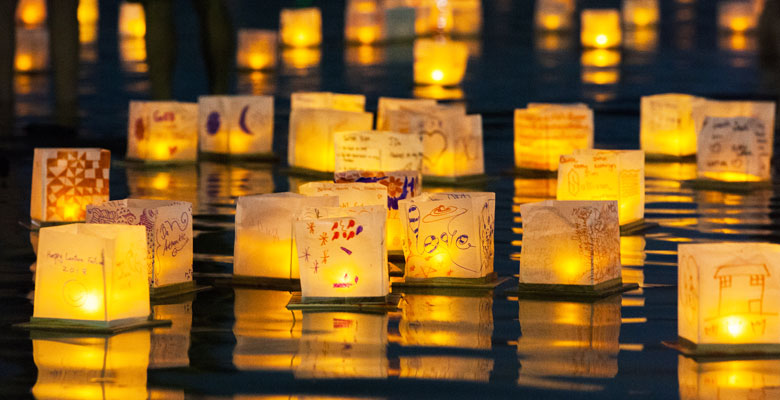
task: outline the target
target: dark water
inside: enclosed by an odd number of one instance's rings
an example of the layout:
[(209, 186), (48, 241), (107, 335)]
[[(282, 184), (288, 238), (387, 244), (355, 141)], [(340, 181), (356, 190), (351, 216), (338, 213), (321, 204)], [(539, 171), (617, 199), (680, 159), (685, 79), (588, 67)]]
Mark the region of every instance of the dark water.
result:
[[(708, 398), (715, 393), (736, 398), (775, 398), (780, 384), (780, 360), (717, 364), (697, 363), (660, 344), (676, 338), (676, 246), (682, 242), (778, 240), (776, 187), (747, 193), (694, 190), (680, 183), (695, 176), (695, 164), (647, 164), (647, 220), (661, 225), (641, 235), (621, 238), (624, 281), (639, 283), (641, 289), (593, 304), (519, 300), (502, 294), (515, 280), (493, 293), (452, 296), (406, 294), (400, 311), (385, 315), (293, 312), (284, 309), (289, 293), (224, 287), (198, 294), (194, 301), (165, 306), (156, 310), (174, 320), (174, 328), (120, 335), (111, 339), (74, 340), (69, 343), (33, 340), (27, 332), (9, 329), (9, 324), (26, 321), (32, 313), (31, 233), (16, 222), (28, 220), (32, 147), (51, 145), (98, 145), (112, 150), (111, 197), (175, 198), (196, 204), (195, 274), (230, 273), (229, 257), (234, 243), (231, 222), (236, 196), (289, 190), (299, 181), (282, 173), (282, 166), (201, 162), (195, 165), (148, 169), (123, 164), (128, 99), (149, 97), (145, 62), (123, 63), (116, 33), (117, 2), (102, 2), (97, 41), (84, 49), (79, 87), (82, 124), (78, 139), (28, 139), (29, 127), (49, 121), (53, 110), (49, 75), (17, 75), (17, 131), (2, 147), (9, 174), (0, 173), (2, 240), (0, 270), (0, 397), (24, 397), (50, 390), (57, 396), (79, 398), (411, 398), (475, 398), (479, 397), (546, 398)], [(662, 23), (655, 32), (657, 39), (643, 50), (623, 49), (615, 83), (585, 83), (576, 36), (562, 36), (548, 43), (532, 33), (532, 1), (495, 0), (484, 3), (484, 34), (470, 43), (473, 53), (461, 91), (469, 112), (483, 113), (487, 172), (496, 178), (481, 189), (497, 192), (495, 271), (508, 278), (517, 273), (521, 234), (518, 204), (554, 197), (555, 181), (512, 177), (512, 110), (531, 102), (587, 102), (596, 110), (596, 147), (637, 148), (640, 95), (673, 91), (717, 98), (773, 99), (775, 89), (765, 83), (752, 36), (745, 42), (716, 34), (714, 1), (661, 1)], [(363, 49), (364, 53), (341, 45), (343, 3), (321, 1), (326, 37), (318, 66), (301, 70), (282, 64), (275, 75), (235, 74), (236, 93), (260, 93), (276, 95), (275, 150), (285, 156), (290, 92), (301, 90), (325, 90), (366, 94), (372, 109), (378, 96), (413, 97), (411, 43)], [(177, 99), (192, 101), (207, 88), (198, 42), (196, 18), (187, 1), (176, 2), (179, 51), (174, 92)], [(279, 2), (256, 2), (229, 0), (237, 27), (276, 28)], [(34, 347), (42, 354), (60, 354), (73, 368), (46, 370), (46, 359), (32, 356)], [(619, 5), (617, 1), (582, 1), (582, 6)]]

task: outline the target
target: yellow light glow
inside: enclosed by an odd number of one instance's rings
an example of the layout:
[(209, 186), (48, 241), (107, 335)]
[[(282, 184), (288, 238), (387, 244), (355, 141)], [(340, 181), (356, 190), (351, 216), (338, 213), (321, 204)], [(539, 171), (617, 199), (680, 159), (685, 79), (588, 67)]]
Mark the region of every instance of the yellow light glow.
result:
[(605, 34), (600, 34), (596, 36), (595, 41), (598, 46), (599, 44), (599, 47), (602, 47), (607, 44), (608, 38)]
[(732, 337), (736, 338), (741, 337), (743, 333), (745, 328), (745, 322), (741, 318), (735, 317), (729, 317), (725, 319), (725, 322), (728, 332)]
[(18, 54), (17, 52), (15, 66), (17, 71), (26, 72), (32, 70), (33, 64), (33, 57), (28, 54)]
[(619, 51), (607, 49), (592, 49), (588, 50), (583, 50), (581, 60), (581, 65), (589, 67), (597, 67), (601, 68), (606, 67), (613, 67), (619, 65), (621, 61), (621, 56)]
[(599, 69), (584, 68), (581, 77), (583, 83), (599, 85), (610, 85), (618, 83), (620, 76), (619, 70), (615, 68)]
[(434, 81), (439, 82), (444, 78), (444, 74), (440, 69), (436, 69), (432, 71), (431, 76), (431, 77)]
[(281, 41), (283, 45), (291, 47), (310, 47), (317, 46), (322, 42), (321, 14), (319, 8), (311, 7), (312, 8), (290, 9), (285, 9), (281, 10), (280, 19), (280, 31)]
[(243, 29), (238, 31), (238, 37), (236, 55), (236, 64), (239, 69), (261, 70), (272, 69), (276, 66), (277, 58), (277, 34), (275, 31), (254, 29)]
[(282, 51), (282, 60), (285, 66), (297, 69), (304, 69), (314, 67), (319, 65), (321, 57), (321, 50), (318, 48), (287, 48)]
[(262, 54), (254, 53), (249, 56), (249, 64), (252, 69), (258, 70), (268, 65), (269, 57)]
[(542, 19), (542, 23), (544, 28), (550, 30), (555, 30), (561, 27), (561, 17), (558, 15), (545, 15)]
[(701, 175), (705, 178), (722, 181), (729, 182), (760, 182), (761, 178), (757, 176), (749, 174), (744, 173), (732, 172), (702, 172)]
[(145, 16), (142, 4), (138, 3), (130, 3), (124, 2), (120, 5), (119, 20), (119, 32), (121, 36), (141, 38), (145, 36), (146, 30)]
[(91, 294), (85, 294), (84, 299), (83, 308), (88, 312), (94, 312), (99, 310), (100, 304), (98, 296)]
[(47, 15), (45, 0), (21, 0), (18, 5), (17, 16), (26, 26), (36, 26), (41, 25), (45, 22)]
[(63, 212), (65, 221), (74, 221), (78, 220), (78, 215), (81, 208), (80, 205), (74, 203), (70, 203), (63, 206), (64, 211)]
[(760, 15), (753, 6), (753, 2), (743, 1), (736, 1), (732, 0), (719, 3), (718, 12), (718, 24), (720, 29), (740, 33), (755, 29), (757, 22), (757, 16)]
[(97, 23), (99, 16), (98, 0), (79, 0), (77, 12), (77, 17), (80, 24), (85, 24), (92, 25)]
[(583, 47), (598, 48), (610, 48), (619, 46), (622, 40), (621, 36), (620, 17), (618, 10), (614, 9), (587, 9), (582, 11), (581, 18), (581, 42)]
[(416, 84), (451, 86), (459, 84), (462, 80), (466, 72), (468, 56), (468, 49), (465, 43), (445, 40), (420, 39), (414, 42), (414, 79)]

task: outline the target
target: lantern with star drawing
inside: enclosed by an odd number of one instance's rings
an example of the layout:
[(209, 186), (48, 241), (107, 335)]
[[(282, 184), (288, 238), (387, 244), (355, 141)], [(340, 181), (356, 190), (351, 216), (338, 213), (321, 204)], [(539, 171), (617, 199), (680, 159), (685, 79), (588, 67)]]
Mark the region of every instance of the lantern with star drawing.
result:
[(197, 127), (198, 113), (198, 103), (189, 103), (166, 101), (131, 101), (129, 106), (127, 159), (138, 160), (152, 162), (191, 162), (197, 160), (198, 140), (198, 131)]

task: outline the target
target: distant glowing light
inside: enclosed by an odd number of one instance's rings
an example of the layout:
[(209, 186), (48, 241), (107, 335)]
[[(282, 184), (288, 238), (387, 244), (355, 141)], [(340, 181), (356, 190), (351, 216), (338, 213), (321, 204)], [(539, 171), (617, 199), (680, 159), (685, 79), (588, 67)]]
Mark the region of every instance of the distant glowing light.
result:
[(441, 70), (437, 69), (432, 71), (432, 75), (431, 76), (433, 80), (438, 82), (442, 80), (444, 78), (444, 74)]

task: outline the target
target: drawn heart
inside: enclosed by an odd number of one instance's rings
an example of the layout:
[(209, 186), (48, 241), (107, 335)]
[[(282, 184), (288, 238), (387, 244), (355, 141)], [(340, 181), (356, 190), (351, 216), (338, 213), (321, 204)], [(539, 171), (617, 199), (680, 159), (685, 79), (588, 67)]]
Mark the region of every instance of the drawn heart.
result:
[(172, 155), (177, 151), (178, 147), (179, 146), (169, 146), (169, 151), (171, 156)]
[(447, 139), (443, 132), (437, 130), (427, 132), (423, 132), (423, 145), (424, 153), (423, 155), (424, 161), (430, 165), (436, 165), (446, 151), (448, 147)]

